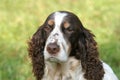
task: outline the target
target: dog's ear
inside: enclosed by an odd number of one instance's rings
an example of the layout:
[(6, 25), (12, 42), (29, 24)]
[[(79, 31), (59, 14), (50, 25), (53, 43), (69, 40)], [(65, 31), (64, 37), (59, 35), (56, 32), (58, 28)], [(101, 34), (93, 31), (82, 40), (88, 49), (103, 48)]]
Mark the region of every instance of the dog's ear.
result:
[(104, 77), (104, 72), (103, 68), (102, 63), (99, 59), (99, 54), (97, 48), (97, 44), (95, 40), (94, 41), (94, 36), (90, 31), (86, 29), (82, 26), (81, 25), (81, 30), (79, 34), (78, 48), (76, 54), (79, 58), (80, 58), (83, 70), (85, 72), (84, 77), (88, 80), (102, 80), (103, 75)]
[(32, 61), (33, 68), (33, 72), (37, 80), (41, 80), (44, 74), (45, 63), (44, 62), (44, 56), (43, 52), (45, 44), (46, 39), (45, 35), (46, 35), (45, 31), (43, 30), (43, 26), (41, 26), (32, 37), (29, 41), (28, 44), (28, 49), (29, 55)]

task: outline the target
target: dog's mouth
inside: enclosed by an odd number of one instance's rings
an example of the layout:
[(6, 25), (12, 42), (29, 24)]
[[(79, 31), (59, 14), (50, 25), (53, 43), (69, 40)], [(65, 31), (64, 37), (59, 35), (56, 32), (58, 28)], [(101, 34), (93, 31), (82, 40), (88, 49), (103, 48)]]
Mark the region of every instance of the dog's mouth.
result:
[(50, 57), (49, 59), (48, 57), (48, 61), (56, 63), (57, 63), (61, 62), (56, 58), (54, 57)]

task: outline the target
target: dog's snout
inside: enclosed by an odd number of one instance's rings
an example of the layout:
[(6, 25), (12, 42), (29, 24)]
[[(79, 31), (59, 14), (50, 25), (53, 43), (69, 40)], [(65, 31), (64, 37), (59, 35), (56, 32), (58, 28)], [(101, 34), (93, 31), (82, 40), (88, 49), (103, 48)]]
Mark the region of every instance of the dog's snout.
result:
[(54, 55), (52, 54), (57, 54), (60, 50), (60, 48), (58, 44), (56, 43), (49, 43), (47, 46), (47, 50), (50, 54)]

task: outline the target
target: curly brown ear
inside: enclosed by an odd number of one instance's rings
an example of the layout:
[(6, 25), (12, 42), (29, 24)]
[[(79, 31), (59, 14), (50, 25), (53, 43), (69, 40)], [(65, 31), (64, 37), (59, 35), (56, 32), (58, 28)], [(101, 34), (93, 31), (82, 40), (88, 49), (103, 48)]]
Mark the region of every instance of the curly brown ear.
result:
[(78, 47), (78, 51), (77, 56), (79, 55), (83, 69), (85, 73), (84, 76), (87, 80), (102, 80), (103, 76), (104, 76), (104, 72), (103, 68), (102, 63), (99, 59), (99, 54), (97, 48), (97, 44), (95, 40), (94, 39), (94, 35), (88, 30), (84, 28), (83, 28), (81, 32), (80, 31), (80, 36), (78, 44), (79, 44)]
[(44, 34), (45, 34), (43, 30), (42, 29), (42, 25), (32, 37), (28, 43), (28, 49), (29, 55), (32, 61), (33, 68), (33, 72), (37, 80), (41, 80), (44, 74), (44, 66), (45, 68), (44, 57), (43, 52), (45, 43), (45, 39)]

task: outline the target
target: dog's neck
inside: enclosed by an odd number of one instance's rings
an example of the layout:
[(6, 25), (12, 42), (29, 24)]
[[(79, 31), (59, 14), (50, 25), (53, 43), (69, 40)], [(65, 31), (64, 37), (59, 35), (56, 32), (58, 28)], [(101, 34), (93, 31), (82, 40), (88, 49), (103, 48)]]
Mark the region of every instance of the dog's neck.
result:
[[(82, 72), (82, 69), (80, 61), (72, 57), (68, 59), (69, 60), (63, 63), (57, 63), (45, 61), (47, 62), (44, 64), (46, 64), (45, 73), (43, 80), (75, 80), (74, 76), (75, 77), (74, 75), (78, 74), (77, 73), (76, 74), (77, 70), (79, 70), (79, 72)], [(78, 67), (79, 69), (77, 69)]]

